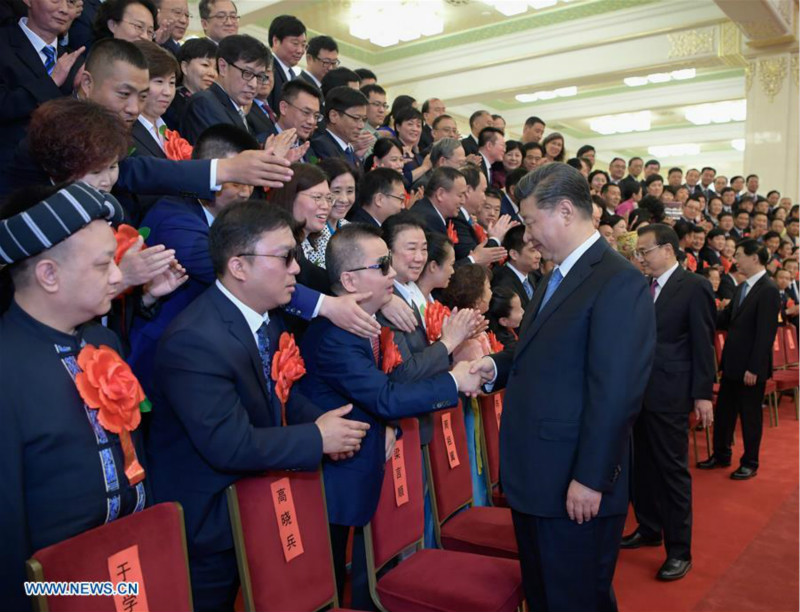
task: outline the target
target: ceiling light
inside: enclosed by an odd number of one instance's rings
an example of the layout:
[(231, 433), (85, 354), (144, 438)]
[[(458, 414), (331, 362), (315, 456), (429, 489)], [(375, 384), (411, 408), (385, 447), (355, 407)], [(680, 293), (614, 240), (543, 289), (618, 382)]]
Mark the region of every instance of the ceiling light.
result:
[[(527, 4), (524, 0), (482, 0), (483, 3), (491, 6), (499, 12), (506, 16), (512, 16), (524, 13), (530, 8), (537, 10), (553, 6), (557, 4), (559, 0), (527, 0)], [(569, 0), (560, 0), (564, 2)]]
[(671, 80), (671, 76), (667, 73), (654, 73), (647, 76), (647, 80), (652, 83), (660, 83), (667, 82)]
[(392, 2), (376, 2), (369, 0), (353, 0), (350, 11), (349, 31), (352, 36), (364, 40), (368, 40), (377, 46), (386, 47), (395, 45), (402, 41), (407, 42), (419, 39), (423, 36), (433, 36), (443, 32), (444, 24), (442, 13), (443, 5), (441, 0), (406, 0), (402, 3)]
[(546, 8), (552, 6), (556, 4), (558, 0), (528, 0), (528, 4), (534, 9), (539, 9)]
[(742, 121), (746, 120), (746, 99), (731, 101), (726, 101), (715, 103), (708, 103), (684, 108), (684, 116), (690, 122), (696, 125), (708, 125), (712, 123), (725, 123), (733, 121)]
[(731, 146), (736, 150), (742, 152), (746, 149), (746, 144), (745, 139), (741, 138), (739, 139), (735, 139), (731, 140)]
[(623, 80), (626, 85), (632, 87), (636, 87), (649, 84), (649, 80), (645, 77), (628, 77)]
[(625, 113), (617, 115), (608, 115), (595, 118), (590, 120), (590, 128), (596, 132), (605, 135), (609, 135), (619, 133), (639, 132), (651, 130), (651, 112), (648, 110), (631, 113)]
[(648, 147), (648, 154), (658, 158), (664, 158), (700, 155), (700, 145), (693, 143), (687, 143), (685, 144), (663, 145)]
[(622, 79), (626, 86), (635, 87), (646, 85), (649, 83), (665, 83), (674, 80), (684, 80), (691, 79), (696, 77), (696, 68), (677, 70), (667, 73), (668, 72), (653, 73), (646, 76), (641, 76), (629, 77)]
[(515, 98), (518, 102), (524, 103), (528, 103), (540, 100), (551, 100), (558, 97), (571, 97), (577, 95), (578, 91), (577, 86), (571, 86), (550, 90), (543, 90), (532, 93), (520, 94), (516, 95)]
[(671, 78), (675, 80), (684, 80), (691, 79), (696, 77), (696, 69), (692, 68), (691, 69), (687, 69), (672, 71), (670, 74)]
[(570, 86), (572, 87), (567, 87), (555, 89), (554, 92), (558, 97), (569, 97), (577, 95), (577, 86)]

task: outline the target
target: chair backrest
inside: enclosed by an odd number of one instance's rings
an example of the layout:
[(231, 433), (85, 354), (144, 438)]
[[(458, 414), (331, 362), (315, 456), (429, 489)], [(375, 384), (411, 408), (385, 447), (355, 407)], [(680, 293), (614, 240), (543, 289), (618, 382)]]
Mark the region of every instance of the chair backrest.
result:
[(797, 365), (800, 358), (798, 351), (797, 330), (795, 326), (790, 324), (783, 327), (783, 331), (785, 340), (786, 358), (786, 365)]
[(721, 363), (724, 346), (727, 333), (721, 330), (716, 330), (714, 336), (714, 342), (715, 354), (718, 368)]
[(479, 398), (482, 424), (481, 432), (485, 463), (488, 467), (487, 473), (492, 487), (499, 483), (499, 435), (500, 419), (502, 411), (504, 392), (499, 391)]
[(246, 610), (273, 611), (291, 610), (300, 611), (313, 611), (332, 604), (337, 605), (327, 514), (320, 472), (274, 471), (262, 476), (243, 479), (228, 488), (228, 500), (244, 601)]
[[(418, 419), (401, 420), (402, 436), (398, 439), (394, 457), (387, 461), (381, 492), (376, 512), (366, 530), (367, 557), (375, 573), (401, 552), (411, 546), (421, 542), (424, 531), (424, 505), (419, 425)], [(403, 490), (398, 488), (402, 485), (403, 475), (406, 489), (403, 498)], [(402, 453), (398, 458), (397, 449), (402, 444)], [(397, 468), (404, 470), (404, 475), (398, 474)]]
[[(179, 503), (162, 503), (94, 529), (38, 551), (27, 562), (28, 579), (32, 581), (71, 582), (95, 581), (102, 582), (139, 582), (138, 606), (154, 611), (192, 611), (192, 601), (183, 513)], [(123, 596), (42, 596), (34, 598), (34, 609), (55, 612), (116, 612), (118, 603), (122, 604)]]
[(786, 338), (783, 326), (778, 326), (772, 348), (772, 363), (773, 369), (781, 369), (785, 367), (787, 361), (786, 356)]
[(470, 461), (468, 452), (463, 410), (460, 402), (456, 407), (436, 412), (433, 416), (434, 428), (431, 441), (427, 448), (429, 485), (433, 493), (432, 497), (435, 526), (441, 525), (456, 512), (472, 502), (472, 487)]

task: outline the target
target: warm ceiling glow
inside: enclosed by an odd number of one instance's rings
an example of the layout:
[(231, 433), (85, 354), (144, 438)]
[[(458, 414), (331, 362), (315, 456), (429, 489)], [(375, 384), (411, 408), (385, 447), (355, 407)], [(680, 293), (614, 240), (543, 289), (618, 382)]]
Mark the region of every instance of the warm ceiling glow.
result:
[(592, 131), (605, 135), (609, 135), (619, 133), (624, 133), (648, 131), (651, 127), (651, 111), (647, 110), (633, 113), (626, 113), (615, 115), (608, 115), (590, 119), (590, 127)]
[(407, 0), (403, 2), (385, 2), (366, 0), (353, 0), (351, 6), (349, 31), (354, 37), (365, 40), (382, 47), (389, 47), (399, 43), (412, 41), (425, 36), (437, 35), (444, 31), (443, 8), (442, 0)]
[[(482, 0), (482, 2), (493, 7), (496, 10), (506, 16), (515, 16), (526, 12), (530, 8), (537, 10), (553, 6), (557, 4), (559, 0)], [(563, 3), (569, 0), (562, 0)]]
[(726, 123), (734, 121), (745, 121), (747, 113), (746, 110), (746, 99), (709, 103), (684, 108), (684, 116), (690, 122), (696, 125), (707, 125), (713, 123)]
[(653, 73), (646, 76), (638, 76), (625, 78), (623, 81), (628, 87), (637, 87), (653, 83), (664, 83), (673, 80), (684, 80), (691, 79), (696, 77), (696, 69), (692, 68), (690, 69), (677, 70), (667, 73)]
[(577, 95), (577, 86), (571, 86), (556, 89), (551, 91), (547, 90), (538, 91), (533, 93), (516, 95), (515, 98), (518, 102), (524, 103), (528, 103), (540, 100), (550, 100), (559, 97), (571, 97)]
[(686, 143), (684, 144), (680, 144), (656, 146), (648, 147), (648, 153), (657, 158), (664, 158), (700, 155), (700, 145), (693, 143)]

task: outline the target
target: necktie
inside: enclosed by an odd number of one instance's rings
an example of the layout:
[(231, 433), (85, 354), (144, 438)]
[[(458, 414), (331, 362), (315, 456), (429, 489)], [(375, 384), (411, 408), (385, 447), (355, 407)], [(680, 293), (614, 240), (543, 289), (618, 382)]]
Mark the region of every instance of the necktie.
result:
[(51, 76), (56, 64), (55, 57), (55, 51), (54, 47), (48, 45), (44, 47), (42, 51), (46, 58), (44, 65), (46, 72)]
[(526, 278), (523, 282), (523, 287), (529, 300), (530, 300), (533, 294), (533, 288), (528, 278)]
[(740, 306), (743, 302), (748, 292), (749, 288), (749, 283), (745, 282), (742, 288), (741, 294), (740, 295), (739, 304)]
[(376, 365), (379, 365), (380, 359), (380, 352), (379, 341), (378, 337), (372, 337), (370, 340), (372, 350)]
[(292, 68), (291, 67), (287, 67), (287, 73), (288, 79), (289, 81), (293, 80), (296, 76)]
[(650, 289), (651, 296), (655, 302), (655, 300), (658, 286), (659, 286), (658, 280), (655, 278), (651, 280)]
[(355, 167), (357, 166), (356, 156), (355, 155), (354, 151), (351, 146), (348, 145), (348, 146), (345, 151), (345, 154), (349, 162)]
[(250, 132), (249, 125), (248, 126), (246, 115), (242, 108), (241, 108), (237, 106), (237, 112), (239, 115), (244, 125), (245, 129), (249, 132)]
[(264, 322), (259, 328), (257, 332), (257, 338), (258, 350), (262, 365), (263, 372), (266, 382), (268, 392), (271, 393), (271, 366), (270, 343), (268, 335), (268, 323)]
[(540, 311), (543, 309), (558, 287), (563, 279), (563, 276), (559, 268), (555, 268), (552, 273), (547, 286), (545, 294), (540, 307)]

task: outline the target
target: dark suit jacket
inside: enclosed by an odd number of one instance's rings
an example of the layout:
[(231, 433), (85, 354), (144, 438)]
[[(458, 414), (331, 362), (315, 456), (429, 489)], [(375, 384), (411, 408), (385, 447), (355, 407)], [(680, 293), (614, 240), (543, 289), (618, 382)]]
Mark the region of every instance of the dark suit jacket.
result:
[(466, 155), (478, 154), (478, 145), (474, 138), (473, 138), (471, 134), (461, 140), (461, 143), (465, 151)]
[(262, 143), (271, 135), (277, 133), (274, 124), (266, 112), (254, 101), (247, 116), (248, 123), (251, 127), (251, 131), (259, 142)]
[[(287, 77), (281, 65), (280, 65), (276, 59), (273, 63), (274, 86), (268, 98), (268, 102), (271, 109), (278, 109), (281, 98), (281, 94), (283, 86), (287, 81)], [(296, 67), (291, 68), (296, 74), (300, 69)]]
[(740, 240), (745, 237), (749, 235), (749, 230), (740, 230), (734, 226), (729, 232), (730, 236), (737, 240)]
[(133, 155), (144, 155), (160, 159), (166, 159), (166, 155), (159, 145), (141, 122), (137, 120), (133, 125), (132, 132), (134, 147)]
[(350, 157), (340, 146), (327, 130), (323, 130), (313, 135), (310, 141), (310, 152), (319, 159), (334, 158), (340, 158), (354, 166), (357, 162), (354, 156)]
[(317, 89), (321, 93), (320, 87), (306, 71), (302, 70), (298, 78), (303, 80)]
[(629, 174), (620, 181), (619, 185), (621, 190), (626, 186), (630, 187), (631, 189), (635, 189), (635, 186), (639, 184), (638, 180)]
[(329, 522), (338, 525), (365, 525), (372, 517), (377, 507), (385, 464), (385, 428), (390, 421), (418, 415), (455, 405), (458, 400), (456, 386), (449, 374), (444, 373), (414, 382), (395, 382), (380, 370), (374, 359), (370, 341), (338, 328), (326, 319), (318, 318), (311, 323), (302, 343), (302, 353), (308, 373), (298, 382), (300, 390), (322, 410), (328, 411), (352, 402), (353, 409), (348, 418), (369, 423), (371, 427), (362, 441), (360, 451), (352, 458), (335, 462), (323, 461), (323, 470)]
[(512, 509), (540, 517), (566, 518), (565, 497), (571, 479), (603, 493), (599, 516), (626, 515), (629, 506), (630, 432), (641, 406), (652, 363), (655, 341), (655, 312), (646, 281), (637, 270), (600, 238), (582, 255), (538, 314), (550, 277), (543, 279), (527, 308), (516, 348), (492, 356), (498, 372), (495, 388), (506, 387), (500, 436), (501, 482)]
[(360, 206), (353, 206), (348, 216), (348, 220), (354, 223), (362, 223), (376, 227), (380, 227), (380, 224), (366, 211)]
[(705, 246), (699, 253), (701, 259), (708, 263), (709, 266), (720, 266), (722, 263), (719, 255), (715, 250), (708, 246)]
[(165, 113), (162, 117), (170, 129), (180, 131), (180, 124), (185, 111), (192, 94), (184, 87), (177, 88), (175, 98)]
[(427, 197), (423, 197), (414, 204), (411, 209), (425, 224), (426, 230), (445, 234), (447, 233), (447, 225), (442, 222), (441, 216)]
[(713, 293), (709, 282), (701, 276), (687, 272), (679, 265), (660, 292), (655, 304), (657, 337), (652, 373), (645, 394), (644, 409), (659, 412), (689, 412), (692, 408), (694, 399), (712, 399), (712, 389), (716, 373), (714, 360), (713, 337), (715, 328), (716, 312)]
[[(78, 60), (60, 89), (48, 74), (40, 57), (18, 24), (11, 24), (0, 28), (0, 167), (6, 167), (13, 159), (16, 146), (25, 136), (31, 114), (39, 105), (49, 100), (59, 98), (71, 93), (75, 75), (83, 62), (82, 58)], [(66, 48), (59, 46), (58, 51), (59, 57), (68, 52)]]
[(771, 376), (772, 366), (772, 347), (777, 329), (777, 320), (780, 309), (780, 295), (776, 285), (767, 273), (762, 276), (748, 292), (743, 302), (739, 305), (740, 296), (745, 283), (738, 285), (729, 305), (717, 315), (717, 328), (728, 331), (722, 355), (720, 367), (724, 377), (738, 381), (742, 380), (746, 371), (756, 374), (761, 383)]
[(717, 295), (719, 299), (731, 299), (735, 293), (736, 287), (736, 283), (734, 277), (729, 273), (722, 273), (719, 287), (717, 291)]
[(251, 133), (255, 133), (249, 121), (247, 127), (234, 107), (229, 96), (216, 82), (206, 90), (198, 92), (190, 98), (181, 121), (180, 134), (194, 145), (201, 133), (210, 126), (222, 123), (233, 125), (242, 129), (246, 129)]
[(422, 131), (418, 145), (420, 152), (427, 153), (433, 145), (433, 141), (432, 128), (427, 123), (423, 123)]
[[(293, 388), (287, 408), (287, 419), (292, 426), (281, 427), (281, 408), (274, 392), (274, 383), (267, 387), (255, 339), (241, 312), (216, 286), (211, 286), (174, 320), (160, 342), (156, 357), (154, 406), (148, 441), (151, 484), (157, 501), (179, 501), (184, 507), (189, 555), (201, 555), (233, 549), (225, 488), (241, 478), (272, 469), (316, 469), (322, 457), (322, 440), (319, 428), (312, 422), (322, 414)], [(271, 354), (278, 345), (282, 324), (278, 313), (270, 313), (270, 338)]]
[(171, 38), (170, 38), (160, 46), (173, 54), (173, 56), (177, 57), (179, 52), (181, 48), (180, 44)]
[[(456, 261), (466, 259), (470, 254), (479, 244), (477, 235), (471, 222), (466, 219), (464, 210), (460, 210), (458, 215), (452, 220), (458, 236), (458, 242), (455, 246)], [(502, 245), (494, 238), (489, 238), (486, 245), (488, 247), (498, 247)]]
[(501, 200), (501, 210), (500, 212), (501, 216), (507, 214), (511, 217), (512, 221), (516, 221), (522, 224), (522, 219), (517, 211), (514, 207), (510, 198), (504, 191), (503, 196)]
[[(501, 287), (506, 287), (512, 290), (519, 296), (523, 309), (525, 309), (530, 301), (523, 285), (516, 273), (506, 265), (500, 266), (495, 266), (492, 271), (492, 288)], [(536, 279), (531, 273), (527, 278), (535, 291), (536, 288)]]
[(71, 48), (77, 49), (85, 45), (87, 54), (95, 41), (94, 36), (93, 26), (97, 12), (101, 4), (101, 0), (84, 0), (82, 13), (73, 22), (69, 30), (69, 44)]

